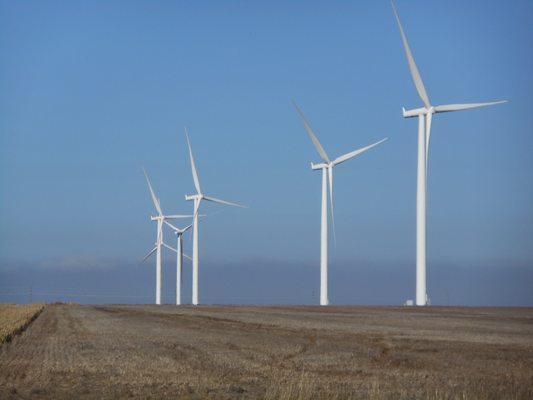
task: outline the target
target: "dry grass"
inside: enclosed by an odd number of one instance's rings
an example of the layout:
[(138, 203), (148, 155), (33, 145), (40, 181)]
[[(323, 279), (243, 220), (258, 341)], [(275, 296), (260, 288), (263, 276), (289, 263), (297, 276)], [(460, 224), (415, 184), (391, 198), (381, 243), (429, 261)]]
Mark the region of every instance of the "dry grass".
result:
[(75, 398), (102, 399), (113, 398), (246, 399), (284, 400), (409, 399), (453, 400), (533, 399), (533, 309), (471, 308), (315, 307), (250, 307), (100, 306), (54, 305), (47, 307), (25, 333), (0, 349), (0, 398), (65, 399)]
[(425, 387), (413, 387), (409, 388), (391, 387), (375, 378), (370, 378), (366, 385), (356, 389), (348, 382), (339, 382), (335, 383), (324, 381), (310, 374), (303, 373), (300, 377), (291, 376), (274, 381), (267, 388), (264, 400), (350, 400), (355, 399), (382, 400), (469, 400), (532, 399), (533, 391), (530, 384), (510, 386), (502, 388), (492, 384), (486, 384), (472, 385), (467, 388), (454, 388), (454, 386), (429, 389)]
[(25, 305), (13, 304), (0, 304), (0, 344), (11, 341), (14, 336), (24, 331), (29, 324), (35, 319), (44, 308), (44, 304), (29, 304)]

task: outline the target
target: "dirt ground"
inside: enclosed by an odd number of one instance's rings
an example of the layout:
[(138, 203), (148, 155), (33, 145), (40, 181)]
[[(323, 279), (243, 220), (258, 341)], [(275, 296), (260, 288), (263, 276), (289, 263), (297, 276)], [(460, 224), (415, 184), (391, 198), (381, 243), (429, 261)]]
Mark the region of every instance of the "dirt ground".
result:
[(23, 334), (0, 347), (0, 398), (62, 399), (95, 398), (264, 399), (405, 399), (420, 398), (443, 399), (533, 399), (533, 308), (482, 308), (304, 307), (207, 306), (203, 307), (49, 305)]

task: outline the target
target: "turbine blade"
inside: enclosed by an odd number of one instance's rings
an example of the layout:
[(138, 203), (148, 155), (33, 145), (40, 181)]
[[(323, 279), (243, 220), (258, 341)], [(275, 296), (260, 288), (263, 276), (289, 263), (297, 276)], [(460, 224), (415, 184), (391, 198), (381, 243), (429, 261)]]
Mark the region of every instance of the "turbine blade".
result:
[(221, 204), (239, 207), (242, 208), (247, 208), (246, 206), (231, 202), (215, 198), (214, 197), (204, 196), (203, 198), (208, 201), (209, 201)]
[(143, 166), (143, 168), (142, 169), (146, 179), (150, 192), (153, 203), (155, 208), (159, 215), (162, 215), (162, 212), (158, 198), (156, 196), (151, 184), (151, 182), (146, 171)]
[(183, 233), (185, 232), (192, 227), (192, 224), (189, 225), (183, 228), (179, 228), (174, 225), (170, 223), (165, 220), (164, 223), (171, 228), (177, 233)]
[(192, 258), (186, 254), (184, 253), (182, 253), (183, 257), (187, 258), (188, 260), (192, 261)]
[(147, 259), (157, 250), (157, 246), (155, 246), (149, 253), (145, 255), (145, 257), (141, 260), (139, 264), (142, 264)]
[(406, 56), (408, 61), (409, 67), (412, 77), (414, 83), (418, 93), (426, 108), (430, 108), (430, 102), (423, 83), (419, 72), (415, 62), (404, 31), (397, 11), (395, 6), (394, 1), (391, 1), (392, 7), (399, 27)]
[(447, 112), (463, 110), (470, 109), (485, 107), (498, 104), (506, 103), (508, 100), (499, 101), (480, 103), (472, 103), (458, 104), (454, 104), (435, 106), (434, 108), (436, 112)]
[(181, 229), (178, 228), (172, 224), (165, 220), (163, 222), (168, 226), (174, 230), (176, 232), (181, 232)]
[(330, 160), (327, 154), (316, 136), (313, 131), (310, 125), (306, 119), (303, 113), (294, 101), (293, 100), (293, 104), (300, 116), (303, 122), (305, 128), (316, 149), (320, 156), (325, 162), (330, 163)]
[(198, 173), (195, 164), (191, 146), (187, 128), (185, 128), (185, 132), (189, 151), (190, 161), (193, 178), (195, 188), (197, 192), (197, 194), (201, 194), (201, 190), (199, 180)]
[(190, 245), (192, 241), (192, 237), (193, 235), (191, 234), (187, 236), (187, 245)]
[(389, 138), (385, 138), (377, 142), (362, 148), (358, 149), (346, 154), (339, 157), (334, 160), (332, 164), (337, 165), (354, 157), (361, 154), (374, 147), (387, 140)]
[(336, 245), (336, 231), (335, 226), (333, 198), (333, 168), (331, 167), (327, 169), (328, 171), (329, 189), (330, 205), (332, 224), (332, 228), (334, 241), (335, 247)]
[(202, 200), (202, 197), (197, 200), (199, 201), (195, 201), (194, 204), (193, 223), (194, 221), (194, 219), (196, 219), (198, 215), (199, 207), (200, 209), (200, 204)]
[(168, 249), (176, 253), (177, 253), (177, 250), (174, 248), (170, 246), (163, 242), (162, 245)]

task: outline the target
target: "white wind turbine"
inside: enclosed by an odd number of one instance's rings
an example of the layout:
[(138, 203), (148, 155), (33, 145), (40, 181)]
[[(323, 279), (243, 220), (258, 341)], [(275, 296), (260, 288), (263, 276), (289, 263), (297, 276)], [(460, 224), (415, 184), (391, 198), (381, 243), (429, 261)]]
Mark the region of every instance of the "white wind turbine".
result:
[(318, 164), (311, 163), (312, 170), (322, 170), (322, 193), (321, 216), (321, 230), (320, 285), (320, 305), (325, 306), (329, 304), (328, 291), (328, 236), (327, 213), (327, 199), (328, 195), (327, 190), (329, 180), (329, 193), (334, 238), (335, 236), (335, 230), (333, 206), (333, 168), (337, 165), (361, 154), (383, 142), (389, 138), (385, 138), (368, 146), (353, 151), (338, 157), (332, 161), (325, 151), (299, 107), (293, 101), (293, 103), (303, 122), (305, 128), (308, 134), (323, 162)]
[(143, 167), (143, 172), (145, 176), (150, 192), (153, 203), (157, 213), (157, 216), (151, 216), (151, 221), (157, 221), (157, 233), (155, 247), (142, 259), (141, 263), (151, 256), (156, 251), (156, 304), (161, 305), (161, 269), (162, 265), (161, 254), (162, 256), (161, 250), (162, 246), (166, 247), (172, 250), (174, 249), (163, 242), (163, 223), (170, 219), (186, 218), (191, 217), (186, 215), (164, 215), (162, 211), (159, 199), (156, 196), (147, 173)]
[(192, 227), (192, 223), (184, 228), (179, 228), (175, 226), (167, 221), (163, 222), (173, 229), (177, 237), (176, 249), (171, 249), (177, 253), (176, 274), (176, 305), (181, 305), (181, 294), (182, 278), (182, 274), (183, 256), (190, 260), (192, 260), (192, 258), (183, 253), (183, 234)]
[(416, 242), (417, 246), (416, 257), (416, 305), (423, 306), (427, 304), (428, 297), (426, 287), (426, 190), (429, 143), (431, 130), (432, 117), (433, 113), (449, 112), (484, 107), (507, 102), (505, 101), (499, 101), (480, 103), (456, 104), (433, 106), (430, 102), (428, 96), (412, 54), (395, 6), (393, 1), (391, 1), (392, 6), (399, 28), (411, 75), (417, 91), (425, 107), (409, 110), (403, 109), (403, 118), (418, 117), (418, 154), (417, 177), (417, 207)]
[(185, 127), (185, 133), (188, 145), (191, 168), (196, 194), (192, 195), (186, 195), (185, 199), (189, 201), (194, 201), (193, 216), (193, 247), (192, 262), (193, 266), (192, 277), (192, 305), (198, 305), (198, 300), (199, 296), (198, 289), (198, 263), (199, 259), (198, 248), (198, 211), (202, 200), (208, 201), (221, 204), (245, 208), (245, 206), (235, 203), (219, 199), (203, 194), (200, 185), (197, 169), (194, 160), (190, 140), (187, 129)]

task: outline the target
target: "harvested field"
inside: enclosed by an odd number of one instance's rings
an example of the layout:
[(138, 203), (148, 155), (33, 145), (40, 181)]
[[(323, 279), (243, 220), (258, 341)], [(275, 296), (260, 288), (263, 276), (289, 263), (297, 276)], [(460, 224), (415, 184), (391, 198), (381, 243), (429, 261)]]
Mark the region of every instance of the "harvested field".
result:
[(217, 306), (193, 307), (51, 305), (47, 307), (23, 334), (0, 348), (0, 398), (64, 399), (78, 398), (295, 399), (414, 399), (533, 399), (533, 310), (524, 308), (477, 308), (309, 307), (281, 307)]
[(25, 305), (13, 304), (0, 304), (0, 344), (10, 341), (14, 336), (23, 331), (42, 310), (44, 306), (43, 304), (29, 304)]

